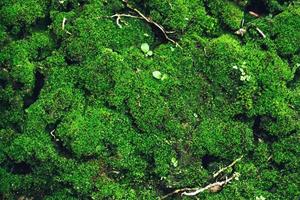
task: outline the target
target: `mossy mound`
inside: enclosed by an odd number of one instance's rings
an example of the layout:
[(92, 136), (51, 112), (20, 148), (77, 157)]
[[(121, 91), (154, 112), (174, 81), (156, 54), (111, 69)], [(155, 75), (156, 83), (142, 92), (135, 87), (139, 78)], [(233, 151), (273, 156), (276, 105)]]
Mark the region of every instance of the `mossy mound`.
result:
[[(255, 200), (272, 199), (300, 199), (300, 181), (299, 144), (300, 128), (300, 6), (298, 1), (270, 0), (266, 1), (174, 0), (147, 1), (137, 0), (63, 0), (57, 1), (5, 0), (0, 2), (0, 112), (0, 199), (43, 199), (48, 200), (67, 199), (154, 199), (166, 197), (170, 199), (189, 199), (183, 188), (204, 187), (212, 183), (225, 181), (239, 173), (239, 178), (192, 196), (202, 199), (251, 199)], [(218, 175), (214, 176), (217, 170), (229, 166)]]

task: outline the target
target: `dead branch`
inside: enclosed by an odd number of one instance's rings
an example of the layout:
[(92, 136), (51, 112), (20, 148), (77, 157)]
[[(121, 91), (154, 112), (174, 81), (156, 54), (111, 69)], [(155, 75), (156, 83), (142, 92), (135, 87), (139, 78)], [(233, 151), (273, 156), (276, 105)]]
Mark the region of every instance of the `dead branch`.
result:
[(204, 190), (209, 190), (214, 189), (215, 191), (215, 188), (221, 188), (216, 191), (218, 191), (225, 185), (229, 183), (230, 181), (239, 177), (239, 173), (235, 173), (229, 178), (227, 178), (223, 181), (213, 183), (206, 186), (202, 188), (197, 188), (192, 191), (193, 192), (186, 191), (181, 194), (183, 197), (183, 195), (188, 196), (194, 196), (200, 193), (206, 191)]
[(136, 13), (137, 13), (138, 16), (129, 15), (125, 14), (117, 14), (110, 17), (117, 17), (117, 24), (120, 28), (122, 27), (119, 22), (120, 22), (122, 16), (123, 17), (129, 17), (138, 18), (142, 19), (148, 23), (153, 25), (159, 29), (163, 34), (166, 39), (171, 42), (175, 44), (175, 45), (180, 47), (180, 45), (174, 40), (168, 36), (168, 33), (173, 33), (173, 31), (166, 31), (163, 26), (154, 21), (150, 18), (146, 17), (142, 12), (132, 6), (128, 3), (128, 0), (122, 0), (122, 1), (126, 6), (128, 8)]
[(51, 132), (50, 130), (50, 134), (54, 139), (55, 141), (59, 141), (59, 138), (58, 140), (54, 134), (55, 130), (54, 128)]
[(243, 156), (240, 157), (232, 162), (231, 164), (225, 167), (220, 169), (220, 170), (213, 174), (213, 178), (216, 178), (218, 176), (224, 171), (233, 166), (243, 158)]
[[(201, 188), (200, 187), (196, 188), (186, 188), (178, 189), (162, 197), (161, 199), (164, 199), (175, 194), (181, 194), (181, 196), (185, 195), (186, 196), (194, 196), (198, 194), (207, 190), (211, 191), (212, 192), (216, 192), (220, 191), (223, 187), (223, 186), (227, 184), (234, 179), (239, 179), (237, 178), (241, 175), (238, 173), (233, 173), (233, 174), (230, 178), (226, 177), (225, 180), (221, 181), (217, 181), (206, 186)], [(243, 156), (241, 156), (232, 162), (232, 163), (225, 167), (220, 169), (220, 170), (213, 174), (213, 178), (215, 178), (217, 177), (223, 172), (227, 169), (233, 166), (243, 158)]]
[(65, 28), (65, 24), (67, 19), (64, 17), (62, 23), (62, 30), (66, 29)]
[(67, 34), (71, 35), (71, 33), (69, 31), (65, 30), (65, 25), (67, 20), (68, 19), (64, 17), (62, 23), (62, 30), (64, 30)]
[(196, 196), (196, 195), (205, 191), (208, 190), (212, 192), (217, 192), (223, 188), (223, 186), (227, 184), (234, 179), (239, 179), (237, 178), (241, 175), (238, 173), (234, 173), (231, 177), (227, 178), (223, 181), (218, 181), (210, 184), (204, 187), (200, 188), (186, 188), (178, 189), (162, 197), (161, 199), (164, 199), (175, 194), (177, 194), (181, 193), (181, 196)]
[(256, 13), (252, 11), (249, 11), (249, 14), (253, 16), (258, 18), (259, 16), (260, 18), (259, 14)]
[(122, 25), (120, 24), (121, 20), (121, 17), (125, 17), (134, 18), (143, 19), (141, 17), (128, 14), (117, 14), (119, 13), (115, 14), (109, 17), (114, 18), (116, 18), (116, 22), (119, 28), (122, 28)]
[(264, 38), (266, 38), (266, 35), (264, 34), (262, 30), (257, 27), (256, 28), (257, 32)]

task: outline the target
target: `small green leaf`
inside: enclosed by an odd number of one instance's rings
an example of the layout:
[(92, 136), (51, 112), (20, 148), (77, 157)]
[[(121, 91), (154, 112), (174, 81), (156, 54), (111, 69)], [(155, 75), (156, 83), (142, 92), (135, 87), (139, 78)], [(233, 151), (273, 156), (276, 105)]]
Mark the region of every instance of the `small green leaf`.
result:
[(164, 80), (168, 78), (169, 77), (165, 74), (163, 74), (161, 78), (161, 80)]
[(163, 78), (162, 77), (162, 76), (161, 72), (157, 71), (154, 71), (152, 74), (154, 78), (159, 79)]
[(174, 156), (171, 160), (172, 165), (175, 167), (179, 166), (178, 165), (178, 162), (176, 158)]
[(151, 51), (148, 51), (146, 55), (148, 56), (152, 56), (153, 54), (154, 53), (150, 50)]
[(141, 50), (145, 53), (147, 53), (149, 50), (149, 45), (147, 43), (143, 43), (141, 46)]

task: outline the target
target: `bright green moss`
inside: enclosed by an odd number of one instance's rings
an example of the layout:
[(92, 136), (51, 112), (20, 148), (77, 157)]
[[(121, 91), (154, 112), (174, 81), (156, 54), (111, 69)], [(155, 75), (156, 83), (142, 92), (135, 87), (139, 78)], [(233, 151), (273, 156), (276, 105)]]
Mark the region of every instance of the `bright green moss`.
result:
[(298, 157), (299, 153), (299, 141), (297, 137), (299, 136), (299, 131), (297, 131), (293, 136), (284, 139), (279, 142), (273, 144), (273, 146), (272, 146), (275, 152), (274, 157), (274, 161), (278, 164), (282, 164), (286, 166), (289, 170), (295, 169), (295, 170), (299, 169), (299, 165), (300, 165)]
[(200, 125), (196, 132), (197, 136), (195, 138), (194, 144), (194, 148), (201, 149), (194, 152), (203, 152), (212, 156), (221, 157), (238, 157), (238, 155), (244, 154), (249, 151), (253, 148), (253, 141), (252, 137), (253, 137), (251, 129), (243, 124), (235, 122), (223, 122), (216, 119), (205, 119)]
[(284, 11), (288, 6), (294, 2), (297, 3), (297, 1), (291, 0), (279, 1), (281, 0), (269, 0), (266, 2), (266, 6), (267, 8), (270, 13), (275, 13), (276, 15), (279, 11), (280, 12)]
[(181, 0), (169, 1), (165, 0), (161, 1), (157, 0), (155, 0), (148, 3), (147, 4), (151, 10), (150, 12), (150, 16), (156, 21), (164, 21), (164, 25), (171, 29), (183, 30), (186, 27), (193, 16), (191, 11), (192, 5), (195, 5), (195, 3), (190, 1)]
[(213, 83), (217, 84), (224, 88), (227, 91), (231, 93), (235, 93), (237, 88), (236, 86), (239, 84), (239, 69), (234, 69), (234, 66), (241, 67), (244, 61), (243, 57), (243, 51), (238, 41), (228, 35), (224, 35), (220, 37), (213, 40), (204, 48), (205, 54), (207, 58), (207, 67), (203, 69), (205, 74), (207, 75), (209, 79), (213, 81)]
[(214, 17), (218, 18), (225, 27), (228, 28), (233, 31), (239, 29), (241, 22), (243, 18), (243, 11), (234, 3), (230, 1), (226, 1), (214, 0), (212, 1), (208, 1), (208, 7), (210, 11), (213, 15)]
[(14, 33), (18, 33), (25, 30), (21, 30), (22, 27), (27, 27), (33, 24), (39, 19), (43, 18), (46, 16), (47, 4), (48, 6), (47, 1), (41, 1), (43, 0), (35, 1), (34, 0), (24, 1), (20, 0), (14, 1), (5, 0), (0, 2), (0, 17), (3, 24), (3, 25), (10, 26), (14, 27), (16, 29), (12, 32)]
[(296, 7), (291, 7), (275, 17), (274, 16), (273, 32), (273, 36), (275, 39), (275, 41), (279, 54), (283, 56), (289, 56), (298, 52), (299, 52), (300, 42), (299, 29), (300, 17), (300, 10), (299, 6), (294, 6)]
[[(191, 187), (204, 187), (212, 182), (224, 180), (237, 171), (240, 175), (239, 180), (233, 180), (217, 192), (204, 191), (194, 198), (223, 200), (232, 199), (298, 199), (299, 195), (299, 114), (300, 102), (298, 30), (298, 5), (273, 0), (260, 3), (262, 7), (258, 9), (255, 1), (194, 1), (180, 0), (144, 1), (140, 0), (128, 1), (130, 5), (159, 24), (152, 24), (144, 18), (138, 18), (139, 13), (129, 8), (124, 1), (91, 0), (35, 1), (30, 0), (10, 2), (6, 0), (0, 3), (0, 46), (0, 121), (0, 199), (19, 199), (23, 197), (38, 199), (157, 199), (177, 189)], [(215, 179), (212, 174), (241, 156), (243, 158)], [(234, 34), (244, 16), (245, 10), (244, 36)], [(159, 26), (176, 33), (165, 32), (168, 36), (176, 41), (177, 45), (166, 38)], [(140, 46), (147, 43), (153, 55), (148, 55)], [(190, 199), (179, 194), (172, 195), (167, 199)], [(251, 16), (249, 10), (260, 13), (259, 19)], [(266, 34), (264, 39), (255, 27), (259, 28)], [(125, 14), (119, 19), (113, 14)]]

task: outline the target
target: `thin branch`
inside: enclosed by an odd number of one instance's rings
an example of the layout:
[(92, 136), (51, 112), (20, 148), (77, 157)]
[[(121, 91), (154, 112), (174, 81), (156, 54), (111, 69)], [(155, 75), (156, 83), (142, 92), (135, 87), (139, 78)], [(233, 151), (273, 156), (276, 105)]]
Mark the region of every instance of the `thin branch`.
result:
[(54, 134), (55, 130), (54, 128), (51, 132), (50, 130), (50, 134), (54, 139), (55, 141), (59, 141), (59, 138), (58, 140)]
[[(145, 16), (142, 12), (128, 4), (128, 0), (122, 0), (122, 1), (126, 6), (126, 7), (130, 9), (139, 15), (141, 19), (142, 19), (158, 28), (163, 34), (167, 40), (175, 44), (175, 45), (180, 47), (180, 45), (174, 40), (168, 36), (169, 31), (166, 31), (163, 26), (157, 23), (151, 19)], [(118, 26), (120, 27), (119, 24)], [(128, 17), (127, 15), (126, 17)], [(118, 18), (117, 19), (118, 21)]]
[(66, 29), (65, 28), (65, 24), (67, 19), (64, 17), (62, 23), (62, 30)]
[(216, 178), (218, 176), (224, 171), (233, 166), (243, 158), (243, 156), (240, 157), (232, 162), (231, 164), (225, 167), (220, 169), (220, 170), (213, 174), (213, 178)]
[(65, 25), (67, 20), (68, 19), (64, 17), (62, 23), (62, 30), (64, 30), (67, 34), (71, 35), (71, 33), (69, 31), (65, 30)]
[[(194, 196), (198, 194), (207, 190), (211, 191), (212, 192), (216, 192), (222, 189), (223, 186), (227, 184), (232, 180), (235, 179), (239, 179), (237, 178), (241, 175), (238, 173), (233, 173), (233, 175), (229, 178), (226, 177), (225, 180), (221, 181), (217, 181), (206, 186), (201, 188), (186, 188), (178, 189), (162, 197), (161, 199), (164, 199), (175, 194), (177, 194), (181, 193), (181, 196), (185, 195), (186, 196)], [(232, 163), (225, 167), (220, 169), (220, 170), (213, 174), (213, 178), (215, 178), (217, 177), (223, 172), (227, 169), (233, 166), (243, 158), (243, 156), (241, 156), (232, 162)]]
[(120, 24), (121, 20), (121, 17), (125, 17), (134, 18), (143, 19), (141, 17), (128, 14), (117, 14), (119, 13), (115, 14), (109, 17), (114, 18), (116, 18), (116, 22), (119, 28), (122, 28), (122, 25)]
[(220, 181), (212, 183), (202, 188), (188, 188), (178, 189), (160, 198), (163, 199), (164, 199), (171, 196), (175, 194), (177, 194), (181, 193), (181, 196), (195, 196), (200, 193), (205, 192), (203, 191), (209, 190), (212, 192), (216, 192), (220, 190), (223, 186), (227, 184), (234, 179), (239, 179), (237, 178), (241, 175), (238, 173), (234, 173), (231, 177), (227, 178), (223, 181)]
[(253, 16), (258, 18), (259, 16), (260, 18), (259, 14), (256, 13), (252, 11), (249, 11), (249, 14)]
[(257, 27), (256, 28), (257, 32), (264, 38), (266, 38), (266, 35), (264, 34), (262, 30)]
[(196, 188), (194, 191), (190, 192), (186, 191), (181, 194), (183, 197), (183, 195), (188, 196), (194, 196), (200, 193), (206, 191), (204, 190), (209, 190), (213, 188), (217, 187), (221, 189), (224, 185), (228, 184), (230, 181), (239, 177), (239, 174), (238, 173), (234, 173), (230, 178), (227, 178), (223, 181), (213, 183), (206, 186), (202, 188)]

